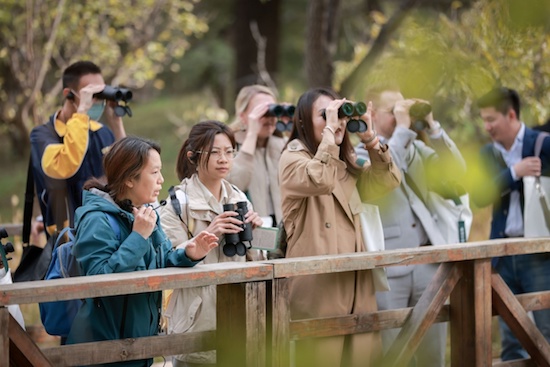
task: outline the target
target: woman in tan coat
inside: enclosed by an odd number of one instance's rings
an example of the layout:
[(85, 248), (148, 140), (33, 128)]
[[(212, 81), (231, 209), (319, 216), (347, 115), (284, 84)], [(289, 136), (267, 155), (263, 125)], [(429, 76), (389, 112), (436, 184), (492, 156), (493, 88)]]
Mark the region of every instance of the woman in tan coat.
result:
[(275, 226), (282, 218), (280, 191), (277, 174), (279, 160), (286, 141), (276, 127), (277, 118), (273, 116), (266, 116), (269, 106), (277, 103), (274, 92), (267, 87), (260, 85), (252, 85), (241, 88), (235, 103), (236, 119), (230, 126), (234, 132), (239, 151), (227, 180), (245, 192), (264, 222), (264, 226)]
[[(367, 122), (368, 130), (358, 135), (371, 156), (371, 164), (363, 170), (356, 165), (352, 146), (346, 128), (346, 119), (338, 117), (338, 109), (346, 101), (327, 89), (313, 89), (303, 94), (299, 99), (294, 117), (294, 126), (289, 142), (282, 155), (279, 166), (279, 175), (284, 223), (287, 234), (287, 257), (296, 257), (360, 252), (364, 251), (359, 218), (362, 207), (361, 200), (379, 196), (397, 187), (400, 182), (400, 175), (392, 161), (387, 146), (380, 144), (372, 127), (370, 105), (362, 119)], [(376, 311), (375, 291), (370, 270), (297, 277), (292, 279), (290, 290), (291, 316), (293, 320), (365, 313)], [(344, 337), (328, 337), (298, 341), (296, 348), (296, 366), (328, 366), (332, 367), (371, 366), (381, 350), (381, 344), (378, 333), (348, 335)]]

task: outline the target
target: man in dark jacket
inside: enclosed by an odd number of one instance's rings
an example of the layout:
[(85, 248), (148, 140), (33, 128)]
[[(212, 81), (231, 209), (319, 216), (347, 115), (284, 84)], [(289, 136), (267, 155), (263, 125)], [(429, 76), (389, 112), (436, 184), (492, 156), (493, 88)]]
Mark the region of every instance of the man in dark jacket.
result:
[[(481, 153), (482, 170), (491, 176), (472, 192), (472, 198), (479, 207), (493, 205), (493, 213), (490, 238), (524, 237), (523, 205), (523, 177), (530, 176), (550, 175), (550, 139), (544, 139), (540, 157), (534, 156), (534, 145), (539, 132), (528, 128), (520, 119), (520, 100), (517, 91), (502, 87), (491, 91), (479, 99), (478, 104), (485, 129), (492, 139), (491, 143), (482, 148)], [(514, 294), (550, 290), (550, 257), (546, 254), (531, 254), (501, 257), (493, 259), (493, 265)], [(504, 321), (500, 318), (502, 345), (501, 360), (526, 359), (528, 355)], [(547, 340), (550, 341), (550, 310), (533, 311), (535, 323)]]

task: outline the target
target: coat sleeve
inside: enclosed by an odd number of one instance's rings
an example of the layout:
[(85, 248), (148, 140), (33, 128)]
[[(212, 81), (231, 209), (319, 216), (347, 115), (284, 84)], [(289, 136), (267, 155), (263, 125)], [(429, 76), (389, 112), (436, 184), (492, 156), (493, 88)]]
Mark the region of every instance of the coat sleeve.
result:
[(294, 199), (312, 196), (331, 194), (334, 189), (337, 178), (338, 165), (345, 165), (339, 158), (339, 147), (335, 145), (330, 145), (322, 141), (314, 157), (310, 157), (309, 153), (304, 150), (292, 150), (291, 145), (283, 152), (279, 166), (279, 176), (280, 184), (288, 198)]
[(89, 131), (89, 119), (88, 115), (75, 113), (66, 123), (66, 132), (62, 144), (57, 141), (44, 142), (42, 160), (41, 158), (42, 169), (47, 176), (57, 179), (66, 179), (71, 177), (77, 172), (81, 165), (88, 149)]
[(370, 154), (370, 162), (365, 165), (365, 169), (358, 179), (357, 186), (362, 201), (366, 201), (383, 196), (397, 187), (398, 187), (401, 181), (401, 175), (397, 166), (392, 160), (391, 155), (387, 146), (383, 146), (383, 148), (378, 151), (378, 154)]
[(120, 241), (108, 221), (106, 215), (102, 212), (91, 212), (82, 218), (79, 223), (77, 230), (73, 252), (81, 266), (84, 275), (90, 275), (118, 273), (135, 271), (150, 247), (149, 242), (136, 232), (131, 232), (127, 237)]
[(163, 260), (164, 258), (163, 267), (193, 267), (202, 260), (192, 260), (187, 257), (186, 253), (185, 248), (173, 248), (172, 244), (170, 240), (165, 233), (160, 225), (160, 217), (157, 222), (157, 227), (152, 235), (154, 244), (161, 246), (161, 250), (163, 253)]

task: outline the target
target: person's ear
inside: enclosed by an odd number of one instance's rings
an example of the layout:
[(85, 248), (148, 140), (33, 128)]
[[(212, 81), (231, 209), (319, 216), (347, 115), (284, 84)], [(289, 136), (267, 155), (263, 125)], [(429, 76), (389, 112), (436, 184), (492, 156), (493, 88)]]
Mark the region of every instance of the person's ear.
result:
[(516, 120), (517, 118), (517, 116), (515, 110), (512, 108), (511, 107), (508, 111), (507, 116), (510, 120)]
[(71, 89), (69, 88), (64, 88), (63, 91), (63, 96), (67, 99), (73, 101), (74, 101), (75, 97), (75, 96)]
[(188, 151), (187, 153), (187, 157), (188, 159), (191, 163), (196, 165), (197, 163), (197, 158), (198, 154), (197, 153), (192, 151)]
[(133, 180), (128, 180), (125, 182), (125, 186), (126, 185), (128, 189), (132, 189), (134, 186)]

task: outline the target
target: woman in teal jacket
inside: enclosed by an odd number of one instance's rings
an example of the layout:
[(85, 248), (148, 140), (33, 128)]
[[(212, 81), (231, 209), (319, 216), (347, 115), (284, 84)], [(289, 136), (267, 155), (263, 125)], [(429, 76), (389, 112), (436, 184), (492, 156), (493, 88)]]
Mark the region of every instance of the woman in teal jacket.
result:
[[(156, 211), (149, 203), (156, 202), (164, 180), (161, 173), (160, 147), (154, 143), (135, 137), (129, 137), (116, 142), (104, 158), (105, 179), (92, 179), (84, 185), (83, 206), (77, 209), (75, 218), (76, 236), (73, 251), (80, 266), (82, 275), (110, 274), (177, 266), (186, 267), (193, 266), (204, 258), (212, 248), (217, 247), (217, 236), (206, 231), (197, 236), (193, 244), (182, 249), (173, 249), (172, 244), (161, 229)], [(161, 291), (136, 294), (94, 298), (85, 300), (74, 321), (66, 343), (70, 344), (106, 340), (152, 336), (158, 332)], [(109, 364), (120, 366), (151, 366), (152, 359)], [(114, 218), (119, 228), (111, 224)]]

